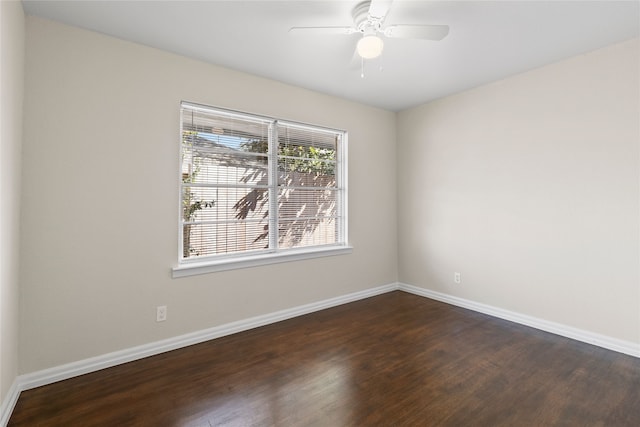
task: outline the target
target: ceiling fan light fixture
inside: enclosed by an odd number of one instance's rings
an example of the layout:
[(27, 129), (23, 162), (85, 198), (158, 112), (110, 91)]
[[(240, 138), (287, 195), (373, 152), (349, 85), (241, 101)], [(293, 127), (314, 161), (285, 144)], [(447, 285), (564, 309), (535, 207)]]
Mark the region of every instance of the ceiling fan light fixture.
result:
[(358, 41), (356, 50), (361, 57), (365, 59), (372, 59), (380, 56), (383, 50), (384, 44), (382, 39), (374, 35), (367, 35), (362, 38)]

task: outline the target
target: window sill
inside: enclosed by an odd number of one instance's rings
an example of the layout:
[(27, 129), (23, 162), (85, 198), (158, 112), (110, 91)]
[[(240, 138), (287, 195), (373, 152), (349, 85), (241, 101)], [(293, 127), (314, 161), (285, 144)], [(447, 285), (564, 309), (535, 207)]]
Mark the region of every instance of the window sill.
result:
[(281, 253), (271, 253), (267, 254), (250, 256), (229, 258), (216, 260), (210, 260), (199, 262), (191, 262), (182, 264), (172, 269), (172, 277), (177, 278), (216, 272), (237, 269), (247, 268), (278, 263), (288, 262), (323, 257), (347, 254), (352, 253), (353, 248), (349, 246), (316, 249), (309, 249), (297, 251), (289, 251)]

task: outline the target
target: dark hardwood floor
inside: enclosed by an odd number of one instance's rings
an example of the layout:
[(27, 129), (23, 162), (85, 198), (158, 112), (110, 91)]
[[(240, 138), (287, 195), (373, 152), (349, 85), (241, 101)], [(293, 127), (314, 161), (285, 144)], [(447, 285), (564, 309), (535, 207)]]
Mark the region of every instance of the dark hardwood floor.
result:
[(21, 393), (9, 426), (453, 426), (640, 426), (640, 359), (624, 355), (406, 293), (393, 292), (78, 377)]

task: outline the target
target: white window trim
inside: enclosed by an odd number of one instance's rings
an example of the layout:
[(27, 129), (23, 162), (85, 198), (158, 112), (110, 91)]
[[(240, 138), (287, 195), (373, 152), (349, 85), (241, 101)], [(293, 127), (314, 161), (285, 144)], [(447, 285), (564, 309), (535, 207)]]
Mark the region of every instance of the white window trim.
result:
[[(248, 268), (266, 265), (310, 259), (349, 254), (353, 252), (353, 247), (349, 245), (348, 214), (348, 184), (347, 180), (348, 152), (348, 136), (346, 131), (335, 129), (323, 128), (334, 133), (336, 131), (343, 132), (343, 142), (341, 161), (337, 163), (339, 167), (337, 171), (341, 178), (343, 195), (342, 202), (339, 208), (342, 212), (344, 240), (342, 244), (308, 247), (297, 249), (288, 249), (256, 254), (237, 254), (226, 256), (216, 256), (190, 260), (179, 260), (178, 265), (172, 268), (172, 278), (178, 278), (230, 270)], [(309, 125), (299, 122), (291, 122), (264, 116), (238, 112), (216, 107), (203, 106), (188, 102), (182, 102), (181, 105), (187, 105), (191, 107), (207, 109), (213, 108), (219, 111), (227, 111), (233, 115), (250, 116), (260, 119), (266, 119), (290, 125), (307, 126), (322, 130), (323, 126)], [(182, 252), (182, 242), (179, 237), (179, 256)]]
[(203, 274), (236, 269), (242, 269), (265, 265), (332, 256), (348, 254), (352, 253), (353, 249), (351, 246), (332, 246), (327, 248), (322, 248), (316, 247), (297, 250), (289, 250), (283, 253), (272, 253), (249, 256), (236, 256), (232, 258), (227, 258), (188, 263), (184, 263), (172, 269), (172, 277), (177, 278)]

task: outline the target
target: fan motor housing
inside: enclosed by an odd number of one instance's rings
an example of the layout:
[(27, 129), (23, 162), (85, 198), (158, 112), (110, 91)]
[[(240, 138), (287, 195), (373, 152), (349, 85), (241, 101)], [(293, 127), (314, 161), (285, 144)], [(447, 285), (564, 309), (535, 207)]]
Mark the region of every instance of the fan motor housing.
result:
[(356, 27), (358, 27), (362, 24), (367, 21), (369, 13), (370, 1), (365, 1), (356, 5), (353, 10), (352, 14)]

